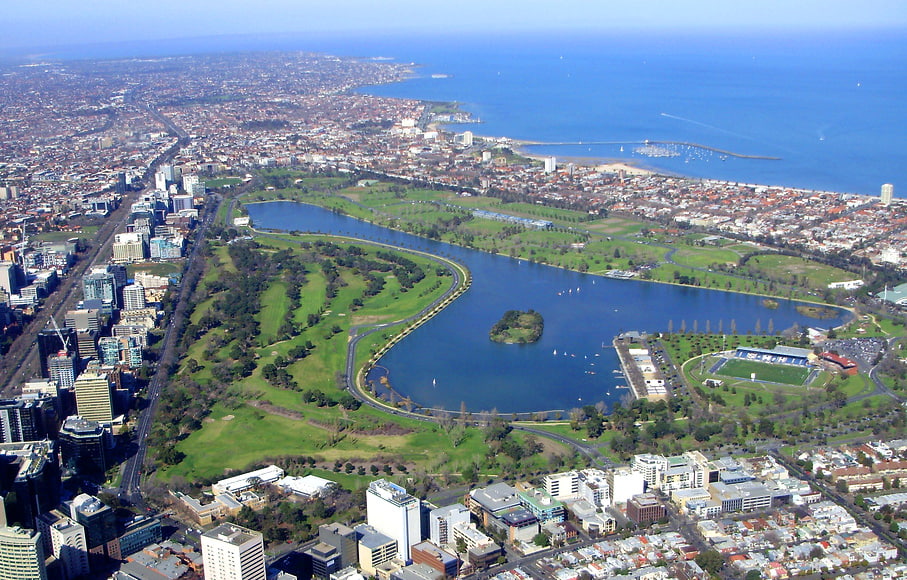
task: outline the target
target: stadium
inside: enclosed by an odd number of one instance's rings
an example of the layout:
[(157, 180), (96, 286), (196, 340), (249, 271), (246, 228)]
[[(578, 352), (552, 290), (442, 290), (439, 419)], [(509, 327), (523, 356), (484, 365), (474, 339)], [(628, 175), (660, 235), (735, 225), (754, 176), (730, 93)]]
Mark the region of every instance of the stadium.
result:
[(727, 353), (718, 360), (709, 370), (710, 374), (731, 377), (749, 381), (801, 386), (810, 384), (820, 371), (813, 363), (817, 358), (810, 349), (781, 346), (772, 349), (763, 349), (748, 347), (738, 347), (733, 354)]

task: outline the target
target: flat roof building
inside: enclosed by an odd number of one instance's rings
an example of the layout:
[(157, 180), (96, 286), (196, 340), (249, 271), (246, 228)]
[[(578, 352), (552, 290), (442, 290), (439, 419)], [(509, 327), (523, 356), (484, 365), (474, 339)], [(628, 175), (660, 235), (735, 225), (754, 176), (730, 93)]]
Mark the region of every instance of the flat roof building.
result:
[(266, 571), (264, 555), (263, 537), (261, 533), (230, 523), (224, 523), (201, 535), (202, 551), (205, 580), (266, 580)]

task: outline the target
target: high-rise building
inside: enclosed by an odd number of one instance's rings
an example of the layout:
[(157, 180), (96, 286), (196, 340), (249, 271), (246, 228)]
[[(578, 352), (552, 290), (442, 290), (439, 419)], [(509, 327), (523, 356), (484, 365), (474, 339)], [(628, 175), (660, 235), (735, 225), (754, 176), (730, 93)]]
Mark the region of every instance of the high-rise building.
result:
[(89, 330), (76, 332), (76, 349), (81, 362), (80, 367), (90, 359), (97, 358), (98, 354), (97, 344), (99, 336), (97, 331)]
[(146, 238), (144, 234), (137, 232), (120, 233), (115, 235), (112, 247), (112, 261), (121, 264), (136, 262), (144, 260), (148, 257)]
[(145, 288), (139, 284), (132, 284), (123, 288), (123, 298), (124, 310), (138, 310), (146, 307)]
[(89, 273), (84, 275), (82, 280), (83, 286), (83, 295), (85, 300), (98, 300), (109, 303), (114, 307), (118, 307), (116, 288), (116, 278), (112, 272), (108, 272), (106, 267), (101, 268), (93, 268)]
[(40, 533), (32, 530), (18, 527), (0, 527), (0, 580), (47, 580), (44, 551)]
[(880, 195), (881, 203), (886, 206), (890, 205), (892, 201), (894, 192), (894, 185), (885, 183), (881, 187), (881, 193)]
[(78, 376), (74, 384), (77, 411), (84, 419), (101, 422), (109, 422), (113, 420), (114, 414), (112, 394), (109, 381), (106, 375), (87, 371)]
[(39, 398), (24, 399), (18, 398), (9, 400), (0, 400), (0, 443), (10, 443), (42, 440), (48, 435), (45, 427), (44, 408)]
[(87, 420), (79, 416), (69, 416), (65, 421), (60, 431), (58, 439), (62, 464), (65, 469), (82, 473), (93, 470), (102, 473), (107, 469), (106, 456), (106, 433), (97, 421)]
[(9, 297), (10, 295), (19, 293), (20, 285), (18, 271), (18, 267), (15, 263), (7, 261), (0, 261), (0, 287), (6, 292), (6, 296)]
[(454, 543), (453, 532), (453, 526), (459, 523), (466, 524), (470, 523), (470, 513), (468, 509), (460, 503), (454, 504), (431, 510), (429, 516), (429, 536), (431, 541), (438, 546), (442, 546)]
[(224, 523), (201, 535), (203, 564), (205, 580), (266, 580), (266, 572), (262, 534), (252, 530), (230, 523)]
[[(59, 504), (61, 482), (58, 458), (54, 441), (42, 441), (0, 444), (0, 495), (4, 496), (6, 522), (16, 522), (26, 526), (33, 527), (35, 519), (39, 514), (49, 511)], [(11, 494), (15, 494), (15, 502), (10, 502)]]
[(368, 524), (396, 541), (400, 557), (409, 563), (411, 559), (410, 548), (421, 540), (421, 529), (420, 500), (408, 494), (404, 488), (385, 480), (381, 479), (370, 483), (366, 496)]
[(358, 561), (358, 549), (356, 532), (351, 528), (340, 523), (334, 523), (326, 524), (319, 527), (319, 541), (336, 549), (340, 569), (355, 565)]
[(75, 580), (90, 573), (87, 541), (84, 527), (58, 511), (54, 510), (40, 515), (38, 519), (38, 528), (43, 540), (45, 553), (53, 554), (60, 563), (64, 580)]
[(552, 156), (553, 157), (546, 157), (544, 160), (544, 173), (548, 174), (555, 172), (557, 167), (556, 158)]
[(93, 568), (103, 563), (108, 559), (119, 560), (121, 556), (118, 538), (116, 516), (114, 510), (96, 498), (86, 494), (81, 494), (70, 502), (70, 517), (84, 527), (91, 565)]
[(62, 328), (58, 331), (53, 329), (45, 329), (38, 332), (36, 339), (36, 343), (38, 347), (39, 362), (41, 370), (41, 377), (49, 378), (49, 374), (48, 357), (58, 355), (59, 351), (75, 352), (77, 340), (75, 330), (68, 328)]
[(79, 331), (89, 330), (100, 331), (101, 327), (101, 314), (99, 309), (81, 308), (82, 309), (70, 310), (65, 313), (65, 326)]
[(60, 351), (56, 355), (52, 355), (47, 358), (48, 373), (48, 377), (53, 381), (61, 388), (72, 388), (78, 368), (75, 356), (64, 351)]
[(135, 368), (141, 366), (142, 362), (142, 348), (140, 338), (134, 335), (114, 337), (103, 337), (99, 340), (98, 347), (101, 363), (106, 366), (113, 366), (121, 364)]
[[(194, 199), (192, 195), (177, 195), (172, 198), (173, 207), (173, 211), (177, 213), (184, 210), (192, 210), (194, 207)], [(188, 189), (185, 190), (188, 192)]]

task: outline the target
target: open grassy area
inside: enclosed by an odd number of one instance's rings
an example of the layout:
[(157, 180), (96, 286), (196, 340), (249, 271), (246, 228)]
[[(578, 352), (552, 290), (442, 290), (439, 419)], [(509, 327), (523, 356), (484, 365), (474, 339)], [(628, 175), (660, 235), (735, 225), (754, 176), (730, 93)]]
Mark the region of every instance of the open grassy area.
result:
[[(315, 456), (320, 469), (333, 469), (336, 461), (349, 462), (362, 468), (393, 463), (423, 470), (456, 473), (471, 466), (490, 472), (513, 470), (518, 463), (506, 456), (487, 456), (488, 445), (482, 430), (453, 423), (443, 426), (392, 415), (367, 407), (345, 408), (339, 370), (345, 368), (348, 335), (353, 325), (372, 324), (403, 319), (417, 313), (443, 293), (452, 279), (434, 258), (416, 253), (389, 253), (389, 249), (327, 237), (278, 235), (259, 238), (252, 250), (261, 256), (247, 259), (269, 274), (263, 279), (253, 350), (241, 349), (236, 330), (220, 327), (222, 309), (231, 307), (232, 277), (241, 275), (241, 266), (232, 261), (250, 250), (214, 244), (211, 271), (199, 283), (211, 296), (197, 304), (190, 317), (190, 333), (201, 336), (187, 342), (174, 385), (168, 388), (166, 403), (153, 432), (152, 439), (164, 438), (156, 446), (171, 446), (185, 458), (159, 470), (164, 480), (178, 475), (191, 480), (219, 476), (226, 469), (240, 469), (275, 456)], [(368, 292), (368, 270), (391, 258), (395, 266), (421, 269), (425, 276), (404, 286), (403, 271), (377, 272), (383, 283), (379, 292)], [(404, 328), (393, 324), (363, 339), (355, 360), (360, 364)], [(211, 388), (222, 391), (204, 411), (176, 411), (170, 401), (182, 398), (190, 407)], [(289, 272), (265, 268), (270, 255), (279, 263), (291, 262), (300, 299), (291, 299)], [(561, 445), (546, 442), (540, 455), (521, 460), (527, 466), (546, 464), (549, 453), (567, 454)], [(243, 363), (235, 358), (254, 360), (251, 372), (224, 385), (224, 376)], [(369, 260), (372, 265), (334, 269), (343, 257)], [(281, 367), (295, 387), (275, 383), (271, 372)], [(292, 320), (298, 332), (292, 336), (283, 335), (286, 320)], [(180, 428), (178, 436), (169, 435), (176, 424), (188, 426), (197, 421), (196, 427)], [(526, 433), (513, 433), (513, 439), (528, 444)], [(182, 390), (198, 388), (200, 395), (186, 397)], [(304, 259), (304, 263), (293, 262), (286, 251)], [(326, 400), (326, 405), (311, 398), (315, 392)], [(294, 354), (305, 345), (305, 355)]]
[(777, 278), (783, 280), (786, 276), (791, 282), (803, 284), (817, 290), (825, 290), (829, 283), (852, 280), (859, 276), (852, 273), (830, 266), (798, 257), (775, 254), (755, 256), (747, 260), (746, 267), (756, 274), (767, 279)]
[(755, 375), (756, 380), (792, 385), (803, 385), (811, 370), (810, 368), (785, 365), (780, 365), (740, 359), (730, 359), (716, 372), (720, 375), (748, 379)]

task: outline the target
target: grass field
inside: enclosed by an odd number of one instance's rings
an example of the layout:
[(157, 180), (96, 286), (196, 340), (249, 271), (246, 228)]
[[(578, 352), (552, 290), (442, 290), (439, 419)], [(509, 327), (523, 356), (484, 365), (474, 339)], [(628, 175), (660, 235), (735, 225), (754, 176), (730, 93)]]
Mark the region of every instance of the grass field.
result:
[(810, 372), (808, 368), (783, 365), (779, 365), (739, 359), (729, 359), (717, 372), (721, 375), (749, 380), (754, 372), (757, 380), (792, 385), (803, 385)]

